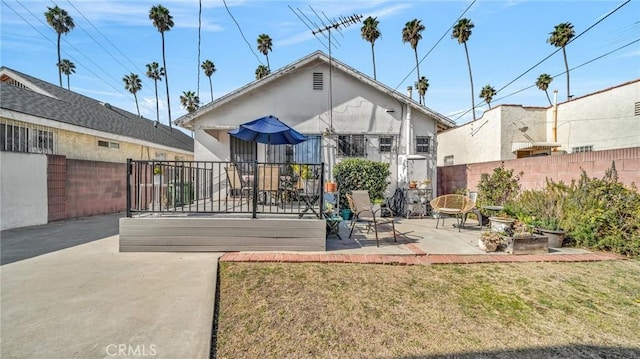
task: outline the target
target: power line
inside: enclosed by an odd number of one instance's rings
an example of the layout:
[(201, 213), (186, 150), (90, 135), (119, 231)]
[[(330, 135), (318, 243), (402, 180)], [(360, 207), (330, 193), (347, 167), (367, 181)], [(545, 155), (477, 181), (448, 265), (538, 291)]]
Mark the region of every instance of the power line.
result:
[(223, 5), (224, 3), (225, 8), (232, 19), (238, 28), (243, 39), (248, 46), (250, 50), (254, 55), (260, 64), (264, 65), (263, 64), (258, 56), (253, 49), (253, 48), (246, 38), (239, 24), (234, 17), (230, 11), (226, 3), (226, 0), (223, 0)]
[[(65, 51), (65, 54), (76, 62), (82, 67), (120, 94), (126, 96), (121, 90), (117, 89), (89, 68), (78, 61)], [(10, 6), (3, 0), (1, 1), (24, 21), (43, 37), (54, 45), (57, 45), (54, 42), (41, 32), (32, 24), (14, 9)], [(20, 5), (35, 18), (44, 25), (48, 26), (45, 24), (29, 10), (19, 1), (15, 1)], [(75, 50), (80, 53), (72, 44), (66, 43)], [(89, 61), (98, 67), (102, 68), (99, 66), (89, 59)]]
[[(597, 25), (624, 6), (630, 2), (630, 0), (626, 0), (626, 1), (608, 13), (593, 24), (570, 40), (567, 45), (571, 43), (578, 38), (583, 35)], [(506, 88), (548, 59), (563, 48), (558, 48), (543, 59), (508, 83), (495, 92), (498, 93)], [(605, 56), (611, 53), (619, 50), (636, 42), (636, 41), (630, 43), (610, 52), (595, 59), (590, 60), (588, 63)], [(454, 120), (455, 123), (463, 116), (475, 109), (468, 109)], [(520, 90), (508, 96), (510, 96), (525, 90), (524, 88), (523, 90)], [(562, 73), (555, 76), (554, 77), (561, 75), (566, 73), (566, 71)], [(575, 68), (577, 68), (587, 64), (585, 63)], [(477, 107), (484, 103), (479, 103)]]
[[(628, 43), (608, 52), (598, 56), (583, 63), (574, 67), (569, 70), (570, 72), (593, 62), (623, 49), (636, 43), (640, 42), (640, 38)], [(532, 88), (536, 86), (536, 83), (526, 87), (499, 98), (494, 99), (497, 101), (501, 100), (519, 93)], [(471, 109), (467, 110), (454, 120), (454, 122), (456, 121), (467, 113), (471, 111)], [(567, 72), (565, 71), (557, 74), (551, 77), (555, 78), (565, 74)], [(479, 105), (486, 103), (486, 101), (482, 101)]]
[(471, 7), (476, 1), (477, 0), (473, 0), (471, 3), (453, 23), (453, 25), (445, 31), (441, 37), (433, 46), (422, 58), (415, 67), (412, 68), (412, 69), (394, 89), (394, 91), (398, 91), (397, 90), (406, 80), (417, 68), (422, 61), (426, 59), (426, 58), (435, 48), (449, 32), (452, 27), (458, 22)]
[[(128, 60), (131, 65), (132, 65), (134, 69), (138, 66), (125, 54), (112, 42), (102, 32), (74, 5), (68, 0), (67, 1), (87, 22), (95, 31), (99, 34), (123, 57)], [(111, 53), (110, 53), (105, 49), (109, 55), (117, 61), (128, 71), (133, 72), (123, 64), (117, 60), (117, 58)], [(97, 44), (99, 42), (92, 37)], [(103, 46), (99, 44), (101, 47)]]
[[(313, 34), (314, 29), (306, 23), (295, 10), (289, 6), (290, 9), (305, 25)], [(299, 9), (297, 9), (299, 13), (307, 19), (307, 21), (313, 25), (317, 28), (319, 26), (317, 26)], [(317, 36), (313, 36), (328, 50), (328, 46), (321, 40)], [(326, 34), (322, 33), (322, 35), (326, 38), (327, 38)]]

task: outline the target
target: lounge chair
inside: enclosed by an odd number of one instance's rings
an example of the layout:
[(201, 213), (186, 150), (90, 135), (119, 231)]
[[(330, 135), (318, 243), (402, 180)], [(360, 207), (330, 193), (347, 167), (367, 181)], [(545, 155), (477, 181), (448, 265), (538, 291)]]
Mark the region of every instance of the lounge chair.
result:
[(275, 204), (278, 204), (280, 196), (281, 189), (280, 184), (280, 171), (279, 166), (275, 165), (258, 165), (257, 191), (264, 196), (262, 202), (266, 203), (268, 198), (275, 200)]
[(354, 228), (358, 222), (363, 222), (367, 224), (367, 234), (373, 226), (375, 233), (377, 247), (379, 247), (379, 240), (377, 228), (377, 225), (384, 223), (386, 224), (391, 223), (393, 232), (394, 242), (397, 242), (394, 220), (394, 217), (382, 217), (381, 212), (383, 208), (375, 208), (371, 202), (369, 196), (368, 191), (356, 190), (346, 195), (351, 210), (353, 214), (349, 238), (351, 238)]

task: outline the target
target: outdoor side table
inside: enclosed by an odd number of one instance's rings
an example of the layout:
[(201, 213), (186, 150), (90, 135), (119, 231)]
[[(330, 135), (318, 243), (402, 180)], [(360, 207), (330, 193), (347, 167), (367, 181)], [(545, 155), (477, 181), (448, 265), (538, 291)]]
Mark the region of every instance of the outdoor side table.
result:
[(338, 239), (342, 240), (342, 239), (339, 233), (339, 226), (343, 219), (338, 215), (334, 215), (325, 213), (324, 216), (325, 216), (326, 224), (326, 235), (327, 239), (330, 235), (335, 235), (339, 238)]

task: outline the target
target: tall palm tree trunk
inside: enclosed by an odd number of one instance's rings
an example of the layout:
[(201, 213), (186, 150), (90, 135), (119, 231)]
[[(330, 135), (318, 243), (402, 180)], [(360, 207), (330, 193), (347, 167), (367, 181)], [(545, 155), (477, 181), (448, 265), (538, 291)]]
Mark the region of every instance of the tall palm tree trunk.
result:
[(565, 65), (567, 82), (567, 100), (568, 102), (571, 98), (570, 89), (570, 79), (568, 63), (566, 53), (565, 47), (563, 46), (562, 48), (563, 52)]
[(550, 99), (550, 98), (548, 94), (548, 92), (549, 91), (545, 90), (545, 93), (549, 103), (552, 107), (553, 104), (551, 100)]
[(212, 103), (213, 101), (213, 94), (212, 81), (210, 75), (209, 77), (210, 88), (211, 98)]
[(162, 47), (163, 63), (165, 74), (164, 73), (165, 79), (167, 100), (168, 110), (168, 120), (170, 129), (172, 129), (171, 116), (170, 99), (169, 90), (168, 77), (168, 73), (166, 63), (165, 51), (165, 47), (164, 32), (161, 32), (162, 40)]
[(59, 83), (61, 88), (63, 86), (62, 81), (62, 71), (60, 67), (61, 59), (61, 52), (60, 47), (61, 37), (61, 33), (58, 33), (57, 50), (58, 60), (57, 64), (59, 75)]
[(476, 121), (475, 108), (474, 87), (473, 82), (469, 56), (467, 47), (466, 42), (462, 43), (464, 44), (465, 51), (468, 67), (470, 80), (471, 90), (472, 108), (473, 120)]
[(136, 106), (138, 115), (140, 118), (140, 113), (139, 106), (136, 93), (134, 93), (134, 98), (136, 102)]
[(156, 115), (157, 119), (155, 124), (154, 127), (157, 127), (159, 122), (159, 108), (158, 93), (157, 84), (157, 80), (154, 80), (155, 86), (156, 105)]
[[(417, 48), (414, 49), (414, 50), (416, 65), (418, 82), (420, 82), (420, 75), (419, 64), (417, 52)], [(423, 97), (419, 96), (419, 103), (422, 104), (422, 98)]]
[(267, 67), (270, 72), (270, 65), (268, 55), (265, 55), (267, 63)]
[(70, 90), (70, 75), (67, 75), (67, 82), (68, 90)]
[(373, 70), (374, 80), (376, 80), (376, 73), (375, 56), (374, 47), (374, 43), (372, 43), (371, 46), (372, 55), (373, 65)]

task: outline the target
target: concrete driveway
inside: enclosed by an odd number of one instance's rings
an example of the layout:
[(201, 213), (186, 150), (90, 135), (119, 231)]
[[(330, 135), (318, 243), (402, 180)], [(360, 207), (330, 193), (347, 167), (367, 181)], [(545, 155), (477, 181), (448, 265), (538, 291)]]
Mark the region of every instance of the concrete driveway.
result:
[[(0, 358), (102, 358), (125, 357), (180, 358), (209, 358), (216, 284), (218, 253), (119, 253), (117, 234), (70, 247), (71, 239), (55, 245), (51, 238), (64, 235), (65, 227), (72, 236), (84, 232), (86, 239), (94, 238), (97, 234), (88, 230), (93, 226), (76, 227), (80, 222), (56, 222), (52, 231), (45, 227), (23, 229), (23, 233), (34, 234), (24, 239), (32, 245), (37, 245), (36, 238), (44, 238), (47, 247), (58, 249), (35, 257), (42, 248), (34, 248), (30, 253), (15, 251), (28, 258), (0, 266), (1, 290)], [(111, 218), (101, 218), (108, 223)]]

